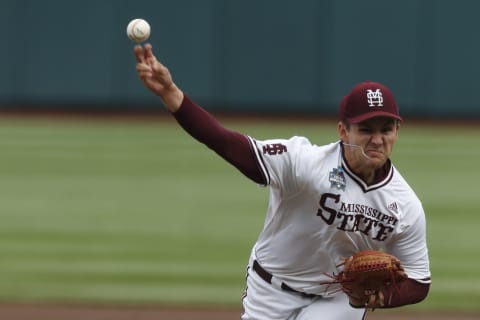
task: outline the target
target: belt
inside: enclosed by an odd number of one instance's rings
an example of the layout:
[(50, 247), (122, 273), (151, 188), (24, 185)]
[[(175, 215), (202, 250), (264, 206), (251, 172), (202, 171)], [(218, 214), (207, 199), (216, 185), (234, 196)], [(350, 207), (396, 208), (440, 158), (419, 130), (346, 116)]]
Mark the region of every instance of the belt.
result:
[[(253, 265), (253, 270), (265, 281), (270, 284), (272, 284), (272, 281), (273, 275), (267, 271), (262, 267), (260, 265), (257, 261), (258, 260), (254, 260)], [(283, 290), (299, 294), (307, 298), (321, 297), (321, 296), (313, 294), (309, 294), (304, 292), (298, 291), (292, 288), (283, 282), (282, 281), (281, 286)]]

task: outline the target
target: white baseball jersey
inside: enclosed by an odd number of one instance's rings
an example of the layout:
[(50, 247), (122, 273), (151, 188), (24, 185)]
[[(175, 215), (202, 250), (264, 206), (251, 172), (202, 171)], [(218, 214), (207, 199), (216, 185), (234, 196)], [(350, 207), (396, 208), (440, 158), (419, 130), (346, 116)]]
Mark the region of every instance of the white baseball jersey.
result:
[(370, 249), (377, 250), (381, 249), (399, 258), (409, 278), (426, 283), (430, 282), (429, 260), (426, 242), (425, 217), (422, 205), (415, 193), (392, 164), (383, 180), (373, 185), (367, 185), (351, 171), (342, 156), (342, 147), (340, 142), (322, 146), (313, 145), (304, 137), (261, 141), (248, 137), (255, 151), (258, 163), (267, 179), (267, 184), (270, 188), (269, 204), (263, 229), (253, 249), (254, 256), (264, 268), (296, 290), (323, 295), (333, 293), (339, 287), (322, 285), (319, 283), (331, 280), (326, 274), (337, 274), (340, 270), (335, 266), (343, 262), (342, 258), (350, 256), (360, 250)]

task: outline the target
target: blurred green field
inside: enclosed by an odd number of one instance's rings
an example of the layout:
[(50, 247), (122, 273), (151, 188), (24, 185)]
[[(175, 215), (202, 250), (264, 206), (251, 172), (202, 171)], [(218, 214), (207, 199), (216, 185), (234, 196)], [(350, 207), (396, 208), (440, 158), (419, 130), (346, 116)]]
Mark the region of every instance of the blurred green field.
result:
[[(239, 306), (244, 284), (245, 266), (252, 246), (263, 224), (268, 190), (255, 185), (206, 148), (193, 140), (177, 126), (173, 119), (147, 121), (26, 118), (9, 118), (0, 120), (0, 301), (53, 301), (60, 302), (178, 304)], [(402, 128), (393, 158), (396, 165), (421, 197), (427, 213), (429, 245), (433, 276), (431, 292), (426, 302), (409, 308), (417, 310), (457, 310), (480, 311), (480, 238), (477, 233), (480, 225), (478, 183), (480, 179), (480, 129), (469, 126), (429, 126), (407, 123)], [(264, 119), (258, 122), (223, 119), (224, 124), (260, 139), (304, 135), (317, 144), (329, 143), (337, 138), (335, 121), (322, 123)]]

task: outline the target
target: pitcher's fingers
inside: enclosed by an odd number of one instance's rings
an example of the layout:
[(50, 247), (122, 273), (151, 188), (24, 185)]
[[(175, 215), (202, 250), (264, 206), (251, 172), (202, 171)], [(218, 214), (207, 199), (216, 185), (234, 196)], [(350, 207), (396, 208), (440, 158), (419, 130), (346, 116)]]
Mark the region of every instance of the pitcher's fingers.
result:
[(145, 45), (144, 43), (145, 58), (148, 58), (153, 57), (153, 53), (152, 46), (150, 43), (146, 43)]
[(141, 62), (142, 63), (137, 63), (136, 68), (137, 73), (139, 77), (143, 79), (147, 77), (151, 77), (153, 76), (152, 69), (148, 64)]
[(137, 73), (139, 78), (143, 80), (144, 81), (148, 80), (146, 79), (151, 79), (153, 76), (153, 74), (149, 71), (141, 71)]
[(378, 306), (383, 307), (385, 303), (385, 297), (382, 291), (380, 290), (378, 293), (377, 301), (377, 305), (380, 305)]
[(153, 65), (158, 61), (153, 53), (152, 45), (150, 43), (146, 43), (144, 46), (144, 55), (147, 63), (151, 65)]
[(152, 71), (152, 67), (144, 62), (139, 62), (138, 64), (137, 62), (136, 69), (138, 71)]
[(373, 294), (371, 295), (370, 295), (366, 304), (366, 307), (370, 308), (374, 308), (376, 305), (376, 296), (377, 295)]
[(144, 51), (141, 45), (135, 45), (134, 48), (134, 52), (137, 62), (141, 63), (145, 63), (145, 58)]
[(168, 70), (164, 65), (157, 61), (156, 63), (151, 64), (151, 68), (154, 73), (164, 75), (168, 74), (169, 71)]
[(153, 53), (152, 45), (150, 43), (146, 43), (144, 46), (144, 55), (146, 60), (149, 61), (153, 58), (154, 59), (155, 57)]

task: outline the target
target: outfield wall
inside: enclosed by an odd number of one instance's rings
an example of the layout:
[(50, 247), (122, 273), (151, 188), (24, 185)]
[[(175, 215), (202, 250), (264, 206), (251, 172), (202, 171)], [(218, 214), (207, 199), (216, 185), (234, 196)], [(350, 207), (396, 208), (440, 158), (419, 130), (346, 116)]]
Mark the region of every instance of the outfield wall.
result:
[(129, 19), (142, 16), (151, 22), (153, 30), (151, 40), (159, 57), (169, 66), (178, 84), (190, 95), (213, 110), (316, 113), (321, 114), (335, 114), (338, 101), (355, 83), (366, 79), (383, 82), (394, 90), (404, 116), (439, 116), (480, 117), (477, 94), (480, 86), (480, 43), (478, 39), (480, 2), (473, 0), (411, 0), (395, 1), (373, 0), (303, 0), (299, 1), (273, 0), (182, 0), (170, 1), (148, 0), (137, 1), (131, 0), (1, 0), (0, 5), (0, 27), (3, 32), (3, 47), (0, 51), (0, 106), (4, 108), (17, 106), (85, 108), (151, 107), (158, 100), (141, 86), (135, 75), (132, 46), (124, 32)]

